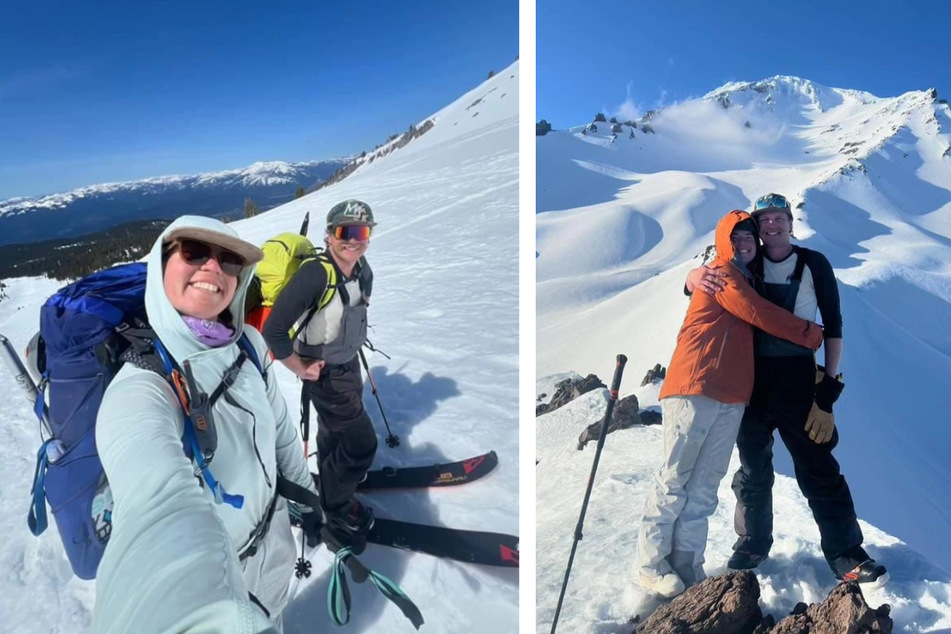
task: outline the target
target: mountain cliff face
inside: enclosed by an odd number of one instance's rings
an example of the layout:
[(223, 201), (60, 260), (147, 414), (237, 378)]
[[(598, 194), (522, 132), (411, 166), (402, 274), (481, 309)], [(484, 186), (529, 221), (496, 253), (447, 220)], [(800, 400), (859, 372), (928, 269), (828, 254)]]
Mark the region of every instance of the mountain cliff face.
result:
[(230, 215), (232, 220), (242, 216), (244, 199), (250, 197), (261, 211), (293, 199), (297, 187), (309, 189), (325, 180), (346, 163), (348, 158), (304, 163), (258, 162), (242, 169), (185, 176), (166, 176), (125, 183), (111, 183), (89, 186), (63, 193), (31, 198), (17, 198), (0, 202), (0, 245), (76, 236), (134, 221), (176, 217), (185, 213), (213, 216)]

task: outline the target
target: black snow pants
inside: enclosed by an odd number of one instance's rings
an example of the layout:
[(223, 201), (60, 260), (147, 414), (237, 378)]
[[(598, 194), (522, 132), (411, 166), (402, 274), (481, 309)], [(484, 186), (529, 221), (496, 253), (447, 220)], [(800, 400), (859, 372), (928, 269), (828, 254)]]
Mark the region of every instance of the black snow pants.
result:
[(755, 378), (753, 395), (742, 419), (737, 441), (741, 465), (733, 480), (732, 488), (737, 498), (734, 523), (738, 539), (733, 549), (766, 556), (771, 548), (773, 523), (772, 494), (774, 475), (772, 460), (773, 431), (778, 429), (781, 439), (791, 454), (798, 484), (809, 504), (821, 535), (821, 548), (830, 565), (836, 557), (861, 545), (863, 536), (857, 521), (850, 490), (832, 453), (840, 438), (836, 429), (831, 440), (823, 445), (812, 442), (804, 428), (814, 398), (816, 369), (813, 356), (779, 357), (758, 357), (755, 362)]
[(317, 436), (320, 498), (325, 510), (334, 511), (347, 504), (374, 460), (378, 442), (372, 423), (363, 406), (362, 394), (363, 385), (358, 356), (342, 365), (325, 366), (318, 380), (305, 382), (304, 387), (317, 412)]

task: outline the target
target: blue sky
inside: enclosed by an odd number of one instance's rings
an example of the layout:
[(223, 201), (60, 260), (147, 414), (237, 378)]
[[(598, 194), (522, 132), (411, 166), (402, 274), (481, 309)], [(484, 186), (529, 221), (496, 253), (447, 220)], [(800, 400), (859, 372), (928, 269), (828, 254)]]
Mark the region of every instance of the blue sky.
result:
[(58, 192), (94, 183), (243, 167), (257, 160), (309, 160), (359, 153), (428, 116), (514, 61), (518, 52), (518, 0), (362, 2), (206, 0), (197, 1), (105, 0), (66, 2), (7, 0), (0, 21), (0, 198)]
[(728, 1), (678, 0), (670, 2), (605, 0), (594, 5), (577, 0), (547, 0), (537, 4), (536, 37), (536, 119), (546, 118), (557, 129), (590, 121), (598, 110), (615, 115), (624, 102), (642, 111), (703, 95), (729, 81), (752, 81), (776, 75), (795, 75), (825, 86), (864, 90), (883, 98), (936, 86), (940, 97), (951, 98), (951, 38), (947, 35), (951, 17), (951, 2), (930, 0), (907, 3), (870, 0)]

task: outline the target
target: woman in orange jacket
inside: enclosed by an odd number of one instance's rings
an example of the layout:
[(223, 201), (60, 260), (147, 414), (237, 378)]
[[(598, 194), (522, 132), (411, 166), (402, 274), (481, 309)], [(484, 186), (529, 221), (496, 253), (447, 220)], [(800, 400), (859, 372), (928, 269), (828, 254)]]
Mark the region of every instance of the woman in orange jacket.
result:
[(716, 508), (718, 485), (727, 471), (742, 415), (753, 389), (753, 327), (815, 350), (822, 344), (822, 330), (817, 324), (801, 319), (759, 296), (750, 284), (752, 276), (747, 267), (756, 255), (758, 244), (756, 223), (747, 212), (732, 210), (718, 222), (715, 233), (716, 259), (711, 266), (719, 266), (725, 273), (725, 290), (715, 294), (697, 293), (693, 294), (660, 395), (664, 426), (664, 461), (647, 498), (638, 540), (639, 574), (641, 585), (665, 597), (672, 597), (705, 578), (703, 567), (709, 517)]

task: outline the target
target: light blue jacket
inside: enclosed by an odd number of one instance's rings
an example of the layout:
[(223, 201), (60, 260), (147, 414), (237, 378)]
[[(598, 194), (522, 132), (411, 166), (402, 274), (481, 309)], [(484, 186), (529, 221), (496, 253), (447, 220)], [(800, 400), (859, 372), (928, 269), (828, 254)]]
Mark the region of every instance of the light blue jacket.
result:
[[(262, 336), (251, 327), (245, 331), (267, 369), (267, 386), (252, 361), (245, 362), (229, 394), (239, 408), (220, 398), (212, 409), (219, 442), (210, 470), (228, 493), (245, 496), (242, 509), (217, 503), (195, 475), (195, 467), (182, 451), (183, 413), (175, 394), (161, 375), (126, 364), (107, 388), (98, 416), (96, 435), (98, 450), (114, 496), (112, 533), (98, 571), (94, 625), (96, 632), (259, 632), (269, 627), (262, 611), (250, 603), (237, 554), (247, 547), (252, 533), (264, 517), (275, 494), (277, 472), (316, 493), (296, 431), (278, 387)], [(237, 331), (230, 345), (212, 349), (199, 342), (166, 297), (163, 284), (162, 237), (157, 239), (148, 257), (146, 307), (152, 328), (179, 365), (189, 360), (199, 387), (210, 396), (240, 352), (236, 342), (244, 327), (244, 300), (253, 272), (251, 266), (242, 271), (230, 309)], [(162, 236), (180, 226), (197, 226), (238, 235), (223, 223), (203, 217), (185, 216), (172, 223)]]

